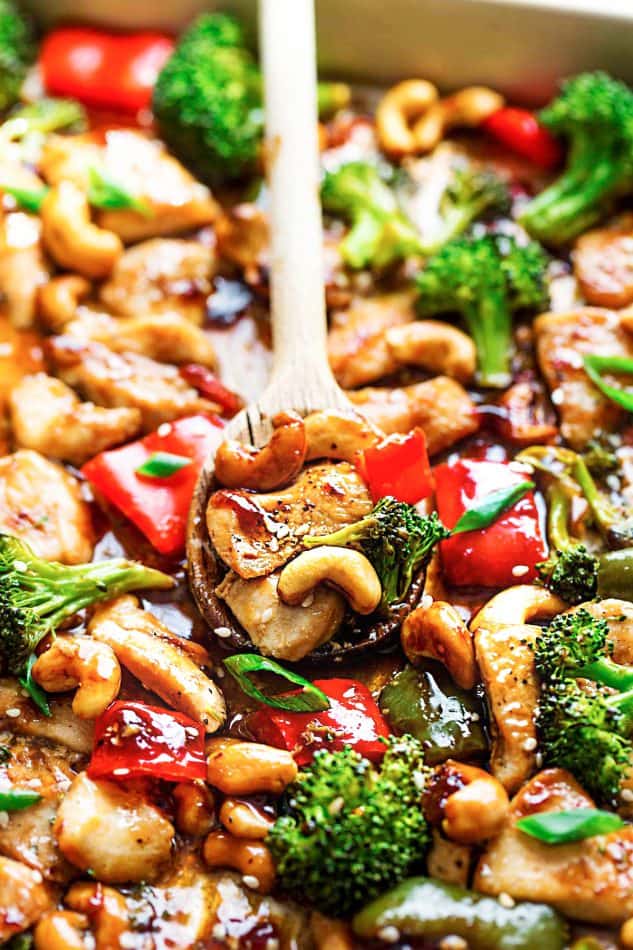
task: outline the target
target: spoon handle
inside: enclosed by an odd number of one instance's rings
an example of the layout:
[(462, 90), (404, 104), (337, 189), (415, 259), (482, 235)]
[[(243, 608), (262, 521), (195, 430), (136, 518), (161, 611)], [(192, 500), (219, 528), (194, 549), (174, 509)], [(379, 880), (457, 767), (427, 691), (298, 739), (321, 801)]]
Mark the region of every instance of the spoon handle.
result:
[(301, 381), (312, 389), (319, 385), (328, 390), (333, 384), (326, 353), (326, 322), (318, 141), (317, 78), (313, 0), (260, 0), (260, 44), (263, 70), (266, 125), (265, 154), (270, 197), (271, 255), (271, 295), (274, 359), (270, 388), (278, 392), (281, 386), (287, 391), (290, 406), (298, 403), (293, 394), (301, 395)]

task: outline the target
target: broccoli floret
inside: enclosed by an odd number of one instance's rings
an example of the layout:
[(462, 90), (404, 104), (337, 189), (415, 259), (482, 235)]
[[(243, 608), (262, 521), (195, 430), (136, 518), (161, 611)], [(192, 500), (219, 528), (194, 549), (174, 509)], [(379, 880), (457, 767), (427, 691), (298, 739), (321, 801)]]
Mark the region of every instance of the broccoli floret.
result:
[(322, 185), (321, 194), (324, 209), (349, 221), (350, 229), (339, 245), (340, 256), (348, 266), (355, 269), (365, 268), (382, 269), (408, 256), (423, 253), (419, 234), (400, 208), (394, 193), (382, 177), (376, 165), (363, 161), (355, 161), (341, 165), (335, 170), (325, 174)]
[(609, 628), (605, 619), (594, 616), (583, 607), (575, 611), (558, 615), (536, 639), (534, 647), (536, 669), (544, 679), (574, 678), (581, 677), (623, 691), (633, 687), (633, 668), (614, 662), (610, 657), (611, 647), (608, 640)]
[(570, 241), (607, 213), (617, 195), (630, 192), (633, 186), (633, 93), (626, 85), (601, 72), (581, 74), (565, 82), (559, 96), (540, 113), (539, 119), (550, 131), (568, 140), (568, 155), (565, 169), (556, 181), (528, 204), (521, 217), (521, 222), (532, 235), (546, 243), (557, 245)]
[(10, 535), (0, 533), (0, 654), (9, 672), (18, 675), (22, 674), (29, 656), (46, 635), (53, 632), (67, 618), (93, 603), (111, 598), (131, 590), (146, 588), (171, 588), (174, 582), (169, 576), (136, 562), (120, 559), (70, 566), (41, 559), (22, 541)]
[(566, 487), (555, 482), (550, 487), (547, 494), (548, 508), (548, 534), (552, 548), (547, 560), (536, 565), (541, 580), (548, 588), (569, 603), (575, 604), (590, 600), (596, 596), (598, 579), (599, 559), (589, 551), (583, 543), (572, 538), (569, 533), (569, 523), (571, 515), (571, 497)]
[(12, 0), (0, 0), (0, 111), (6, 110), (18, 100), (21, 86), (29, 66), (34, 60), (36, 47), (31, 23)]
[[(264, 126), (261, 74), (258, 65), (247, 47), (242, 26), (233, 17), (221, 14), (204, 14), (197, 18), (180, 39), (174, 52), (160, 72), (153, 93), (153, 111), (163, 137), (173, 152), (200, 177), (212, 184), (238, 179), (256, 168)], [(349, 103), (349, 87), (338, 84), (320, 84), (319, 103), (326, 114)]]
[(504, 214), (510, 210), (510, 194), (506, 183), (493, 172), (467, 166), (454, 168), (447, 186), (440, 198), (438, 209), (438, 223), (431, 236), (423, 240), (423, 254), (434, 254), (447, 243), (465, 232), (474, 221), (486, 214)]
[(384, 607), (403, 600), (407, 593), (417, 570), (430, 560), (434, 546), (449, 534), (435, 512), (428, 516), (421, 516), (414, 506), (398, 501), (390, 495), (381, 499), (367, 516), (352, 524), (326, 536), (305, 537), (304, 542), (306, 547), (329, 545), (355, 548), (365, 555), (374, 567), (382, 584), (382, 602)]
[(417, 277), (416, 282), (419, 294), (418, 311), (421, 317), (453, 312), (461, 313), (478, 351), (480, 383), (486, 386), (500, 387), (509, 384), (512, 341), (512, 312), (519, 309), (541, 310), (547, 305), (546, 278), (547, 256), (537, 244), (520, 245), (511, 237), (504, 235), (485, 235), (480, 237), (462, 237), (448, 243), (431, 259)]
[(405, 877), (423, 857), (428, 843), (428, 830), (421, 806), (421, 791), (425, 776), (422, 744), (410, 736), (390, 739), (379, 773), (366, 759), (349, 747), (336, 752), (320, 751), (286, 791), (283, 804), (284, 812), (276, 821), (266, 839), (276, 864), (278, 880), (282, 889), (300, 901), (307, 901), (325, 912), (338, 916), (345, 915)]
[(600, 443), (593, 440), (588, 443), (587, 449), (582, 454), (585, 463), (591, 474), (597, 478), (601, 478), (618, 470), (620, 464), (616, 453)]

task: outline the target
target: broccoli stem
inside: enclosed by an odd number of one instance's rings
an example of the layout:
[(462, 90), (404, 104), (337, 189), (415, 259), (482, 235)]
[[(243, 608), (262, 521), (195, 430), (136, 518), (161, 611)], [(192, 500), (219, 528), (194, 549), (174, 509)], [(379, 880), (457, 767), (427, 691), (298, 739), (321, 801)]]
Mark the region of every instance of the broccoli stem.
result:
[(350, 266), (356, 269), (361, 269), (370, 265), (376, 256), (381, 240), (384, 223), (376, 215), (369, 212), (360, 212), (355, 223), (340, 244), (340, 251), (343, 258)]
[(466, 305), (463, 311), (468, 330), (476, 345), (479, 363), (479, 382), (484, 386), (499, 388), (505, 387), (510, 381), (512, 330), (511, 316), (504, 292), (492, 290), (475, 303)]

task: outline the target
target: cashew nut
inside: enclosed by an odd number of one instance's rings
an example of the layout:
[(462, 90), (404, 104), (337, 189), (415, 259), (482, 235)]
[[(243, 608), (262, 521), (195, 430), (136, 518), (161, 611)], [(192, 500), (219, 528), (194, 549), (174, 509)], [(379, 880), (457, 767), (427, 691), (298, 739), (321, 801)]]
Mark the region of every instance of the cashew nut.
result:
[(490, 599), (471, 621), (470, 628), (472, 632), (484, 627), (494, 629), (501, 626), (516, 626), (535, 619), (544, 619), (548, 620), (567, 609), (567, 605), (561, 599), (550, 593), (547, 589), (534, 585), (517, 585), (501, 592)]
[(505, 101), (503, 97), (489, 88), (480, 86), (471, 86), (463, 89), (434, 103), (415, 124), (413, 131), (416, 152), (430, 152), (444, 137), (447, 131), (457, 126), (478, 127), (491, 115), (503, 106)]
[(37, 950), (87, 950), (89, 945), (84, 939), (84, 934), (88, 929), (88, 921), (85, 915), (69, 911), (55, 911), (41, 918), (34, 931), (34, 945)]
[(123, 251), (123, 244), (116, 234), (98, 227), (91, 222), (89, 203), (83, 191), (70, 180), (64, 180), (50, 189), (42, 204), (41, 212), (43, 243), (58, 265), (77, 272), (88, 278), (100, 279), (108, 275)]
[(286, 565), (281, 572), (278, 583), (277, 592), (282, 601), (292, 606), (296, 606), (304, 602), (309, 593), (321, 583), (327, 583), (339, 590), (346, 596), (353, 610), (361, 614), (371, 614), (378, 606), (382, 596), (382, 585), (375, 570), (367, 558), (356, 550), (324, 545), (304, 551)]
[(428, 657), (442, 662), (458, 686), (471, 690), (479, 680), (471, 634), (455, 607), (445, 601), (435, 601), (429, 606), (419, 606), (407, 616), (402, 626), (401, 635), (402, 648), (409, 661), (414, 664), (422, 657)]
[(433, 84), (425, 80), (406, 80), (389, 89), (379, 102), (375, 115), (378, 139), (382, 149), (393, 157), (398, 157), (414, 153), (417, 149), (415, 130), (415, 122), (438, 100), (438, 91)]
[(203, 858), (209, 867), (227, 867), (239, 870), (248, 886), (260, 893), (269, 893), (273, 886), (275, 875), (275, 866), (271, 855), (265, 844), (260, 841), (234, 837), (223, 831), (215, 831), (208, 836), (203, 846)]
[(207, 744), (207, 782), (226, 795), (233, 796), (267, 793), (278, 795), (296, 778), (298, 768), (290, 752), (255, 742), (250, 742), (227, 738), (211, 739)]
[(175, 786), (172, 793), (176, 804), (175, 817), (175, 825), (181, 833), (195, 837), (203, 837), (210, 832), (215, 822), (215, 804), (212, 792), (203, 782), (194, 781), (189, 783), (180, 783)]
[(307, 451), (306, 460), (327, 458), (354, 462), (357, 453), (374, 445), (385, 436), (378, 428), (359, 414), (352, 411), (324, 410), (309, 414), (304, 421), (307, 443)]
[(386, 343), (393, 357), (401, 364), (419, 366), (431, 372), (444, 374), (457, 380), (462, 383), (466, 383), (474, 377), (477, 361), (476, 348), (472, 338), (462, 331), (445, 322), (433, 320), (421, 320), (400, 326), (389, 328), (385, 334)]
[(509, 798), (501, 783), (487, 772), (479, 768), (449, 759), (435, 770), (425, 791), (425, 812), (429, 820), (434, 823), (441, 822), (442, 831), (449, 838), (463, 844), (474, 844), (495, 836), (501, 831), (509, 813)]
[(84, 277), (78, 274), (67, 274), (53, 278), (39, 288), (38, 297), (40, 313), (47, 328), (54, 332), (60, 332), (68, 322), (75, 318), (78, 305), (91, 292), (91, 283)]
[(47, 651), (40, 655), (33, 666), (32, 675), (36, 682), (48, 692), (62, 692), (78, 687), (71, 706), (74, 714), (83, 719), (93, 719), (100, 715), (118, 695), (121, 683), (121, 669), (116, 656), (110, 646), (82, 636), (57, 636)]
[(130, 916), (125, 898), (119, 891), (99, 883), (80, 882), (73, 885), (64, 898), (64, 903), (73, 910), (87, 917), (92, 928), (95, 942), (95, 950), (109, 950), (122, 946), (121, 936), (130, 929)]
[(219, 815), (220, 821), (227, 831), (239, 838), (261, 839), (266, 837), (273, 823), (272, 819), (266, 815), (252, 803), (233, 798), (228, 798), (223, 802)]
[(260, 449), (250, 448), (235, 440), (227, 440), (219, 446), (215, 461), (215, 476), (220, 483), (230, 488), (243, 488), (263, 491), (275, 489), (291, 482), (300, 472), (306, 456), (307, 444), (304, 422), (300, 416), (293, 412), (277, 414), (272, 420), (274, 431), (267, 445)]

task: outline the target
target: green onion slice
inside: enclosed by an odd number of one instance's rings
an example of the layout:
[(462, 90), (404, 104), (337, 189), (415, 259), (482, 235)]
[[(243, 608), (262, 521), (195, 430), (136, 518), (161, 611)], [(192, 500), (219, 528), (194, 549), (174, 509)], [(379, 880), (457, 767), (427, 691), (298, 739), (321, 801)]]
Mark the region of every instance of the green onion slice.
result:
[(535, 488), (535, 483), (527, 480), (514, 485), (499, 489), (490, 493), (465, 511), (458, 520), (451, 532), (451, 535), (485, 528), (492, 524), (497, 518), (518, 501), (528, 492)]
[(10, 812), (22, 810), (38, 802), (42, 798), (39, 793), (27, 789), (9, 788), (11, 789), (0, 790), (0, 811)]
[[(274, 661), (256, 654), (238, 654), (223, 660), (225, 667), (236, 680), (245, 694), (273, 708), (296, 712), (317, 712), (327, 710), (330, 706), (330, 701), (324, 692), (303, 677), (286, 669)], [(302, 691), (295, 695), (282, 695), (268, 696), (255, 686), (248, 674), (258, 672), (269, 672), (279, 676), (288, 682), (301, 687)]]
[(152, 453), (136, 470), (136, 474), (148, 477), (155, 478), (167, 478), (191, 464), (192, 460), (190, 458), (167, 452), (159, 452)]
[(153, 213), (151, 208), (146, 201), (134, 196), (123, 186), (97, 167), (91, 166), (88, 171), (89, 183), (88, 200), (92, 205), (101, 209), (112, 210), (128, 209), (133, 210), (147, 217), (151, 217)]
[(19, 206), (25, 210), (34, 213), (38, 213), (41, 209), (42, 204), (49, 190), (46, 186), (40, 189), (27, 189), (1, 184), (0, 188), (4, 193), (13, 197)]
[(516, 822), (516, 827), (522, 832), (547, 844), (554, 845), (579, 841), (591, 837), (615, 831), (623, 826), (624, 822), (617, 814), (607, 811), (590, 808), (580, 808), (567, 811), (545, 812), (528, 816)]
[(21, 685), (28, 694), (31, 700), (42, 713), (49, 718), (52, 715), (46, 694), (42, 688), (35, 682), (32, 676), (32, 668), (37, 658), (35, 654), (31, 654), (27, 663), (24, 675), (18, 679)]
[(606, 383), (602, 377), (602, 373), (607, 372), (633, 374), (633, 359), (625, 357), (614, 356), (584, 355), (584, 367), (591, 380), (600, 390), (607, 397), (630, 412), (633, 412), (633, 390), (626, 389)]

